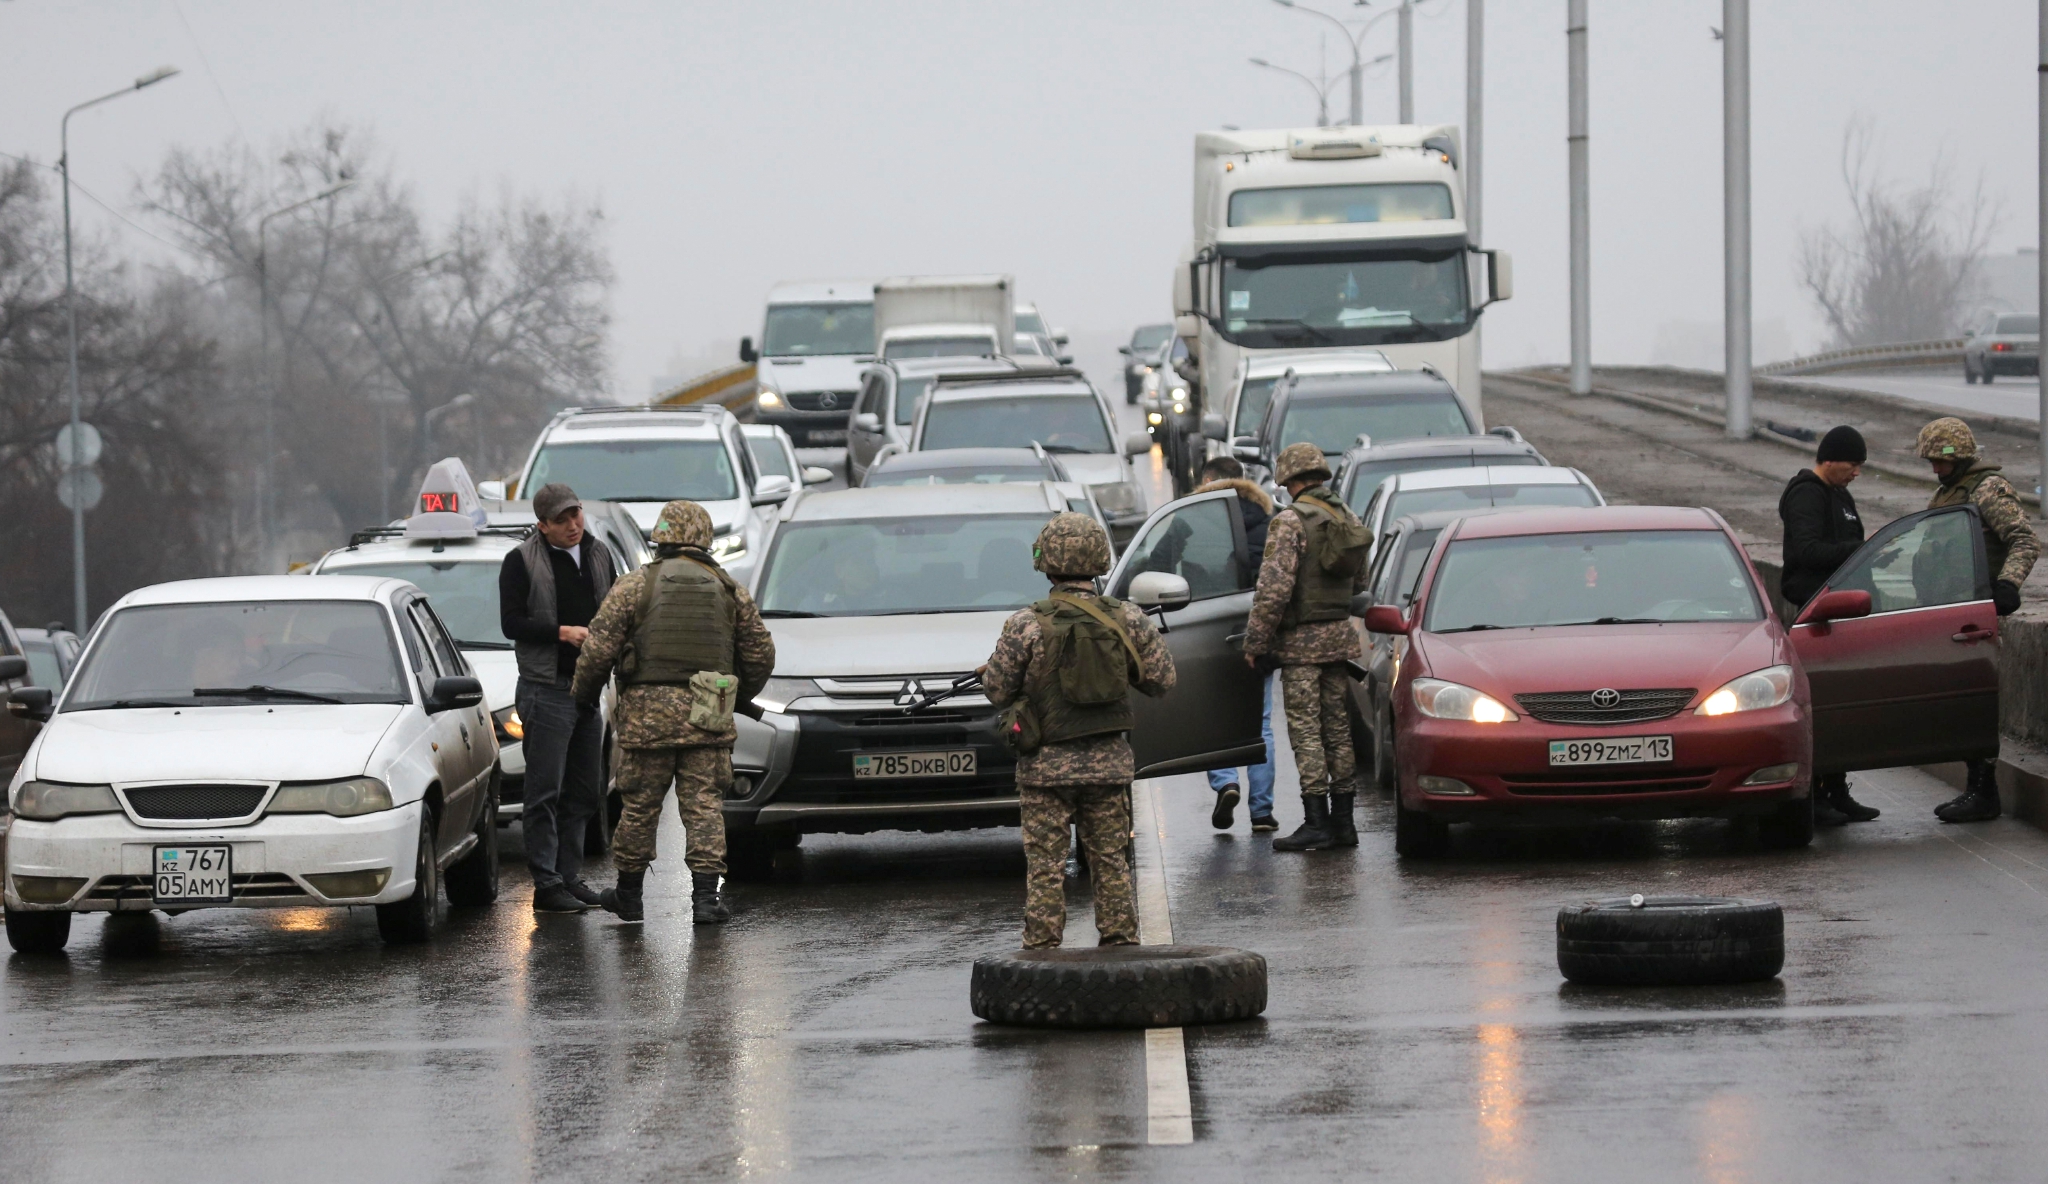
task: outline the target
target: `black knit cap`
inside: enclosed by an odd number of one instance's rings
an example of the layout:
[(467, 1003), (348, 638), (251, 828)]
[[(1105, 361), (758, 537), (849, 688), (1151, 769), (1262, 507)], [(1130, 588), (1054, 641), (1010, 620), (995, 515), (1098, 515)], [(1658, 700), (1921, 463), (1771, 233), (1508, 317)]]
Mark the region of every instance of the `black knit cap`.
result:
[(1816, 463), (1844, 461), (1859, 464), (1866, 463), (1867, 453), (1864, 439), (1856, 429), (1846, 424), (1831, 429), (1821, 438), (1816, 455)]

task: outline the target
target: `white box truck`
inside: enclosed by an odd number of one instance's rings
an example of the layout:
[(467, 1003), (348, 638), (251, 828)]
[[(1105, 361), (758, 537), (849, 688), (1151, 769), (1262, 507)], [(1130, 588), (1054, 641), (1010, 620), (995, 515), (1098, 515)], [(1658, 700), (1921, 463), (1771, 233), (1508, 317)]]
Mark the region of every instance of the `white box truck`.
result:
[(1014, 283), (1009, 275), (895, 277), (876, 282), (874, 289), (874, 321), (877, 356), (886, 361), (907, 357), (967, 356), (1008, 356), (1014, 348)]
[(1484, 307), (1511, 295), (1511, 263), (1505, 253), (1481, 249), (1470, 241), (1465, 225), (1458, 130), (1455, 126), (1394, 126), (1202, 132), (1195, 137), (1192, 237), (1177, 267), (1172, 288), (1177, 333), (1188, 342), (1205, 413), (1224, 414), (1247, 361), (1257, 354), (1365, 347), (1380, 351), (1399, 369), (1432, 368), (1447, 379), (1483, 425), (1475, 330)]

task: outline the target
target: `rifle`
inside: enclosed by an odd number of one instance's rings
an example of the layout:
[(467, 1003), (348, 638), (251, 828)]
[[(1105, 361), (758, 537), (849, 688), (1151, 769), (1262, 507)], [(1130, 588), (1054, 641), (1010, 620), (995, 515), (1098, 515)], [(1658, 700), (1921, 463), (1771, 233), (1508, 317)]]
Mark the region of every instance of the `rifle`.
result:
[(925, 695), (916, 702), (901, 709), (904, 716), (913, 715), (953, 696), (978, 689), (982, 686), (981, 676), (978, 670), (962, 676), (954, 681), (945, 689)]

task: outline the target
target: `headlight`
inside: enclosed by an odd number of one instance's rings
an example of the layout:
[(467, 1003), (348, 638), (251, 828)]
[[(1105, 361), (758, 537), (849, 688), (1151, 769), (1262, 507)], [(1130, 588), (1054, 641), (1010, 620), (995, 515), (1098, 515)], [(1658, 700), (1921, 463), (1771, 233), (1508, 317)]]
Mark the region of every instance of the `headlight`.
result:
[(1142, 509), (1139, 492), (1135, 484), (1128, 482), (1119, 482), (1095, 485), (1091, 487), (1098, 503), (1104, 511), (1118, 514), (1138, 512)]
[(739, 533), (716, 536), (709, 552), (714, 559), (724, 563), (744, 556), (747, 550), (744, 535)]
[(1162, 414), (1156, 411), (1152, 411), (1147, 413), (1147, 419), (1149, 424), (1156, 426), (1162, 423), (1163, 419)]
[(786, 712), (790, 703), (803, 698), (819, 696), (824, 692), (811, 680), (788, 678), (770, 678), (761, 692), (755, 696), (754, 703), (767, 711), (778, 713)]
[(31, 780), (23, 783), (15, 795), (13, 813), (20, 818), (41, 821), (52, 821), (71, 815), (121, 813), (120, 805), (110, 785), (73, 785)]
[(518, 713), (516, 706), (509, 706), (492, 713), (492, 719), (500, 741), (522, 741), (524, 732), (523, 721)]
[(1753, 672), (1730, 681), (1709, 695), (1696, 710), (1696, 715), (1715, 716), (1778, 706), (1789, 700), (1792, 687), (1792, 671), (1788, 665), (1778, 665)]
[(360, 777), (337, 782), (282, 786), (273, 797), (267, 811), (271, 814), (297, 814), (324, 813), (341, 818), (392, 809), (393, 802), (389, 789), (380, 779)]
[(762, 408), (773, 409), (781, 408), (784, 404), (780, 393), (772, 389), (763, 389), (757, 392), (757, 406)]
[(1429, 678), (1417, 678), (1411, 686), (1416, 707), (1428, 717), (1482, 723), (1497, 723), (1517, 720), (1518, 716), (1492, 697), (1467, 686)]
[(1184, 402), (1180, 400), (1176, 400), (1171, 407), (1174, 414), (1184, 414), (1186, 410), (1186, 406)]

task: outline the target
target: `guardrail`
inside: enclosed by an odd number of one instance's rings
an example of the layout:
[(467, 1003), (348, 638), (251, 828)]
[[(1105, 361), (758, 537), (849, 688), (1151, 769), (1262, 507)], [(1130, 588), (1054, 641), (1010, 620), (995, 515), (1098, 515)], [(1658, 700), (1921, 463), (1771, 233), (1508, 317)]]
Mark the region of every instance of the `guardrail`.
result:
[(757, 389), (757, 371), (754, 363), (742, 363), (702, 375), (668, 391), (656, 395), (650, 402), (660, 405), (685, 405), (707, 402), (714, 402), (738, 413), (744, 404), (749, 411)]
[(1960, 365), (1964, 340), (1957, 338), (1914, 342), (1905, 342), (1848, 348), (1757, 366), (1753, 372), (1759, 375), (1786, 376), (1822, 374), (1890, 366), (1921, 366)]

